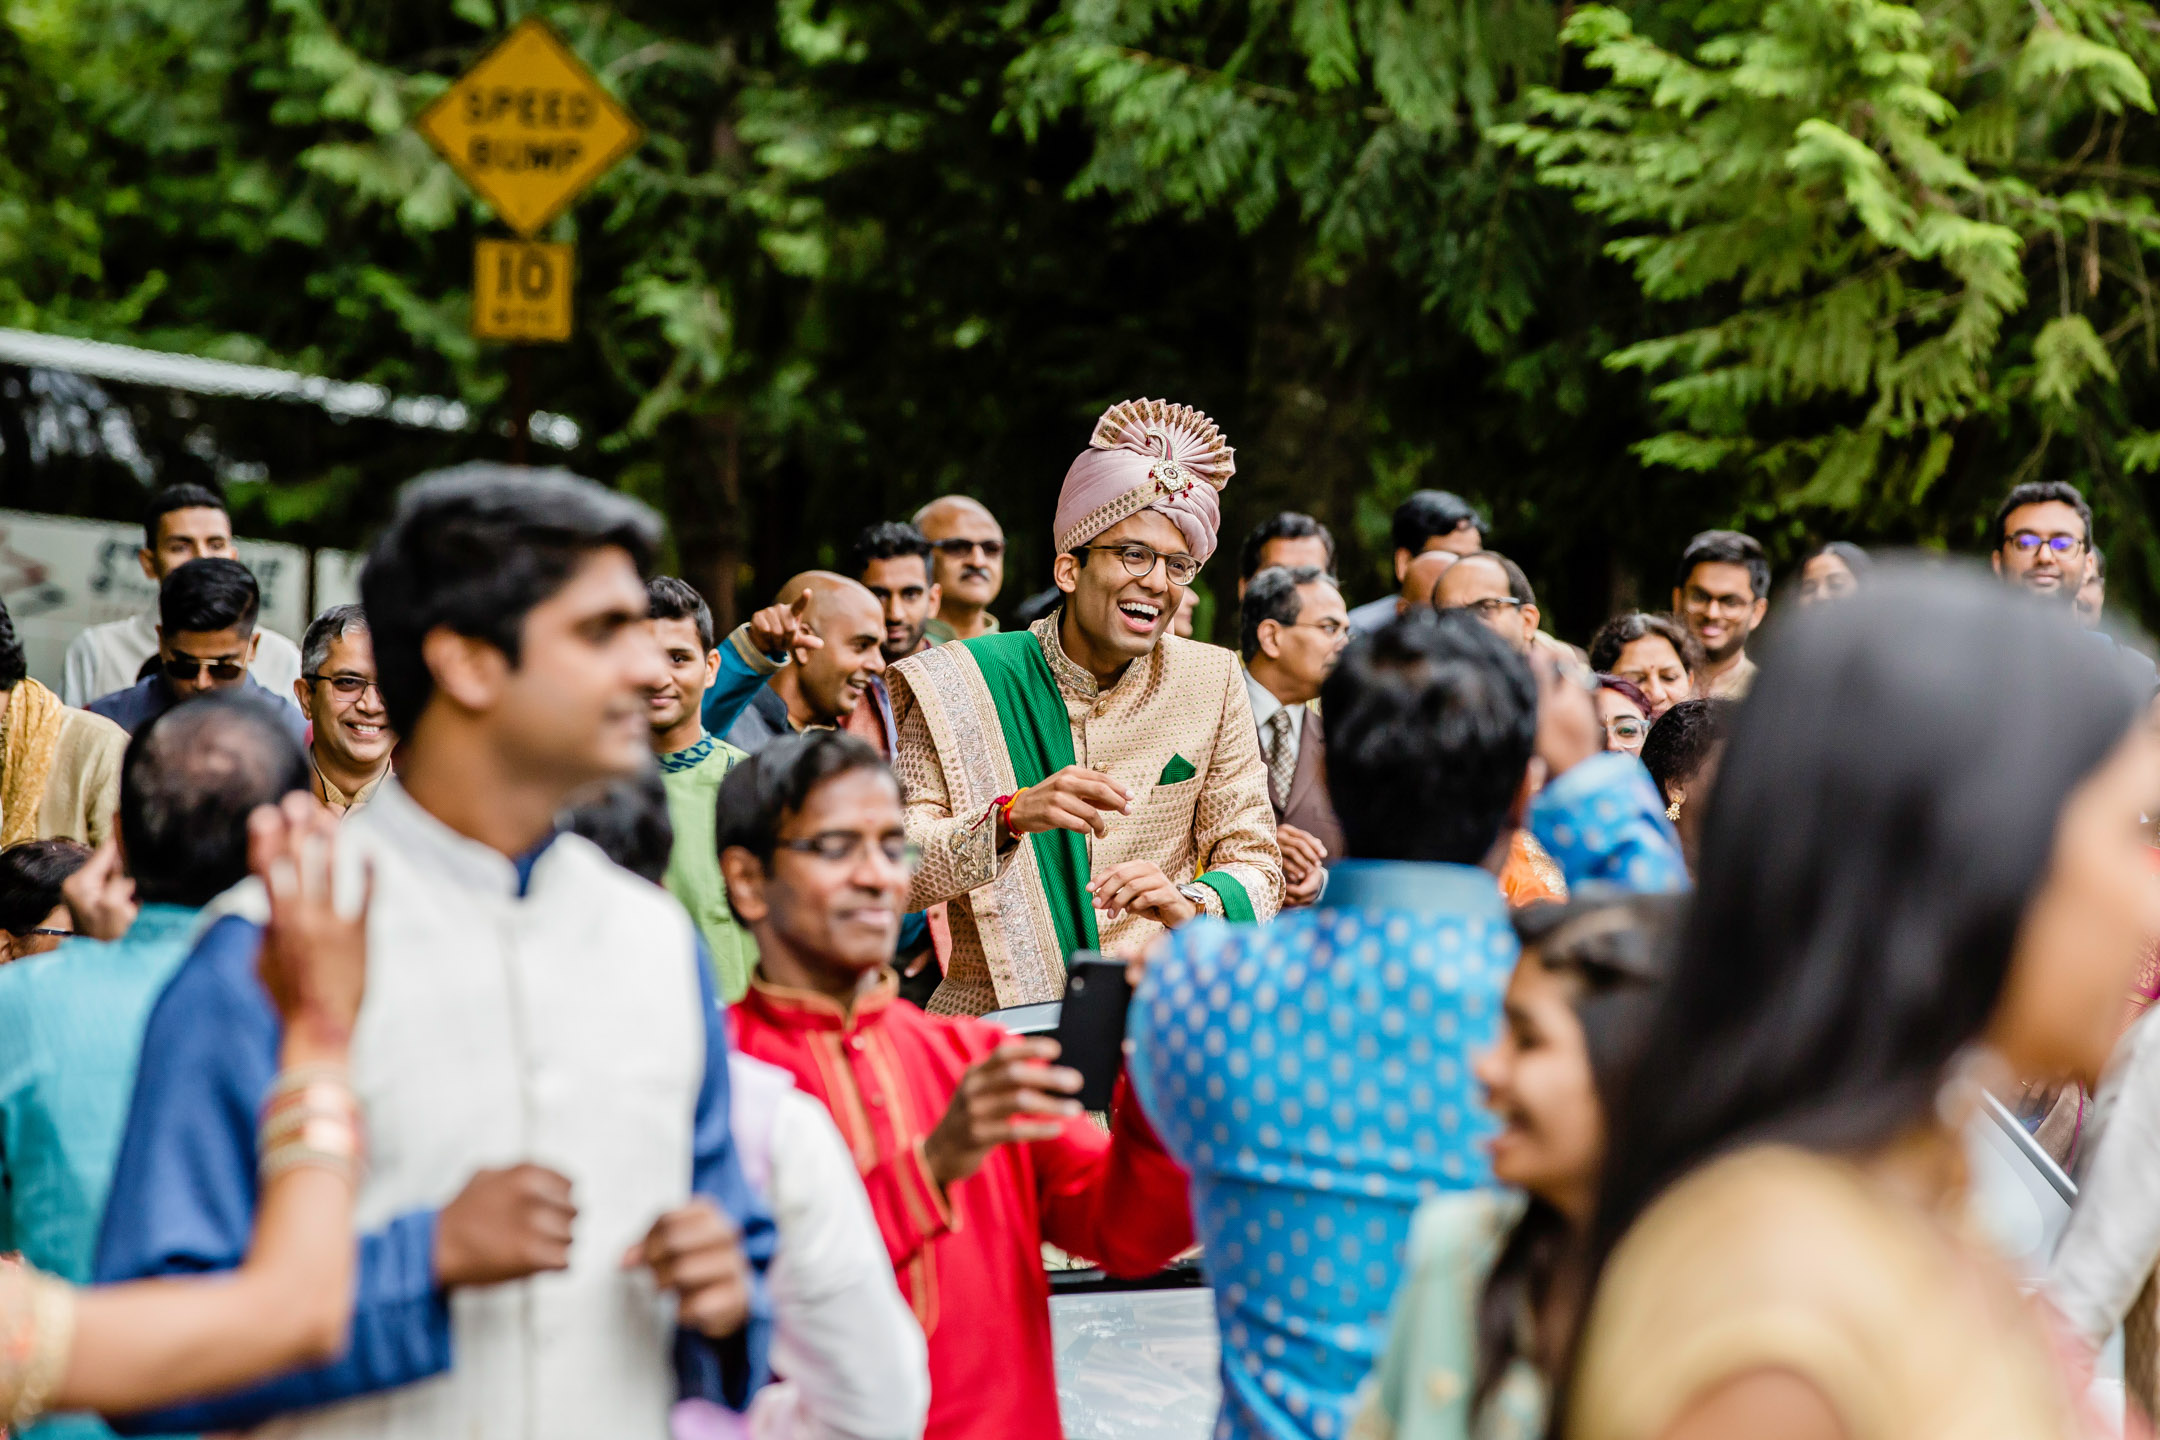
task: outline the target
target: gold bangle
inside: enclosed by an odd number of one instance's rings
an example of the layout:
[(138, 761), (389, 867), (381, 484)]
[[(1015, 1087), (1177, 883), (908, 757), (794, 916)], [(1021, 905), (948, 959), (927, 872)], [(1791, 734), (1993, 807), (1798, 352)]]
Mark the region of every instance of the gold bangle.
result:
[(40, 1417), (63, 1376), (72, 1346), (75, 1316), (73, 1291), (63, 1283), (19, 1264), (0, 1264), (0, 1428), (19, 1433)]
[(266, 1093), (265, 1104), (274, 1103), (285, 1095), (319, 1085), (336, 1087), (347, 1094), (353, 1093), (349, 1072), (345, 1067), (323, 1066), (305, 1066), (280, 1070)]
[(340, 1144), (356, 1153), (361, 1149), (361, 1128), (357, 1117), (350, 1114), (333, 1112), (293, 1112), (258, 1132), (258, 1149), (267, 1152), (298, 1137), (305, 1137), (308, 1143), (329, 1146)]
[(302, 1166), (330, 1169), (357, 1185), (364, 1166), (365, 1142), (362, 1109), (348, 1082), (320, 1070), (290, 1072), (278, 1078), (263, 1109), (257, 1128), (258, 1182), (264, 1185), (281, 1173)]
[(280, 1072), (269, 1087), (258, 1113), (258, 1133), (271, 1129), (289, 1115), (299, 1113), (351, 1115), (356, 1122), (361, 1112), (359, 1100), (347, 1076), (341, 1071), (326, 1067), (305, 1067)]
[(258, 1182), (265, 1185), (279, 1174), (300, 1166), (310, 1166), (332, 1170), (357, 1185), (363, 1167), (363, 1150), (358, 1132), (343, 1127), (327, 1126), (303, 1130), (262, 1149), (258, 1167)]
[(258, 1170), (259, 1184), (266, 1187), (279, 1176), (300, 1168), (319, 1168), (332, 1172), (357, 1187), (362, 1171), (357, 1155), (345, 1150), (324, 1150), (292, 1143), (265, 1154)]

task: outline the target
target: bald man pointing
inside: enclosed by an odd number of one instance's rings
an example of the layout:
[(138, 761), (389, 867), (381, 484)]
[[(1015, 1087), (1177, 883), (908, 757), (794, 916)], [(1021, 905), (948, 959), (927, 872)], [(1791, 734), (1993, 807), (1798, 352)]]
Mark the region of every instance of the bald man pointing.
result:
[(843, 729), (862, 737), (889, 757), (895, 748), (891, 704), (883, 683), (883, 611), (874, 594), (857, 582), (833, 572), (809, 571), (790, 578), (781, 588), (775, 603), (738, 628), (721, 648), (721, 667), (702, 704), (706, 728), (737, 748), (753, 754), (781, 736), (815, 728)]

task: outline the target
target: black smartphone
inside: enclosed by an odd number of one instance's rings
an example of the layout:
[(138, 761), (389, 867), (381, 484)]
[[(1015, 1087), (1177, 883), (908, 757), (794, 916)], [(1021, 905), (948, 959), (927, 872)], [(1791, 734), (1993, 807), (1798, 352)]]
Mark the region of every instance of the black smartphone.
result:
[(1080, 1071), (1084, 1083), (1077, 1097), (1085, 1108), (1092, 1111), (1109, 1110), (1122, 1064), (1127, 1011), (1132, 995), (1124, 961), (1106, 957), (1095, 951), (1078, 951), (1072, 955), (1056, 1035), (1060, 1048), (1059, 1063)]

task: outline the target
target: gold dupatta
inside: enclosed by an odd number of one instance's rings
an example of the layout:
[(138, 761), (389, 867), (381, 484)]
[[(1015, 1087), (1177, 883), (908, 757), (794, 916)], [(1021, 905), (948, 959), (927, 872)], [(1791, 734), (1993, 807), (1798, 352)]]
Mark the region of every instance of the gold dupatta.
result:
[(38, 814), (60, 741), (66, 709), (58, 697), (39, 682), (26, 676), (12, 688), (4, 719), (5, 735), (4, 751), (0, 751), (0, 848), (38, 837)]

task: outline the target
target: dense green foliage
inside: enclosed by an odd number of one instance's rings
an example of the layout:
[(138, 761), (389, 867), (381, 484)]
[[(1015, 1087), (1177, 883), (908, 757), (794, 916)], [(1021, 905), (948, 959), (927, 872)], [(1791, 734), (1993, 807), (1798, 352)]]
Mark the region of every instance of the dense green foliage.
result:
[[(1965, 538), (1972, 513), (2010, 479), (2071, 478), (2107, 502), (2118, 546), (2129, 538), (2151, 563), (2151, 531), (2124, 468), (2152, 468), (2157, 437), (2136, 428), (2124, 399), (2153, 382), (2156, 324), (2144, 250), (2160, 240), (2149, 157), (2154, 13), (2145, 5), (1955, 3), (1927, 11), (1871, 0), (1770, 0), (1691, 47), (1658, 43), (1620, 11), (1597, 5), (1576, 12), (1566, 31), (1606, 82), (1587, 93), (1533, 92), (1533, 123), (1494, 130), (1619, 233), (1607, 246), (1677, 323), (1614, 354), (1607, 363), (1662, 377), (1653, 394), (1669, 428), (1637, 446), (1646, 462), (1727, 475), (1740, 496), (1766, 509), (1824, 508), (1870, 530), (1910, 523), (1928, 538)], [(1929, 501), (1948, 475), (1948, 506)]]
[[(2094, 493), (2116, 563), (2116, 597), (2150, 609), (2160, 568), (2144, 477), (2160, 463), (2153, 399), (2151, 8), (2131, 0), (1964, 0), (1930, 12), (1877, 0), (1566, 7), (1543, 0), (795, 0), (722, 7), (647, 3), (538, 6), (648, 127), (648, 142), (553, 229), (579, 245), (578, 337), (535, 354), (535, 400), (585, 426), (576, 464), (656, 500), (670, 515), (683, 568), (726, 607), (843, 548), (854, 528), (955, 488), (989, 499), (1017, 542), (1007, 601), (1044, 582), (1047, 519), (1061, 471), (1104, 403), (1140, 393), (1189, 400), (1216, 415), (1240, 450), (1228, 527), (1293, 504), (1336, 525), (1354, 599), (1385, 587), (1387, 511), (1418, 484), (1458, 488), (1493, 512), (1496, 540), (1525, 561), (1565, 632), (1579, 637), (1616, 599), (1662, 597), (1672, 554), (1693, 527), (1743, 522), (1785, 557), (1822, 534), (1972, 548), (1992, 498), (2017, 476), (2073, 478)], [(502, 231), (409, 127), (411, 117), (530, 7), (510, 1), (12, 0), (0, 13), (0, 323), (277, 364), (505, 409), (504, 354), (466, 336), (472, 238)], [(255, 529), (352, 544), (412, 460), (296, 444), (270, 455), (270, 480), (238, 483)], [(438, 443), (443, 458), (500, 449), (487, 434)], [(1224, 602), (1235, 584), (1228, 553), (1202, 580)]]

